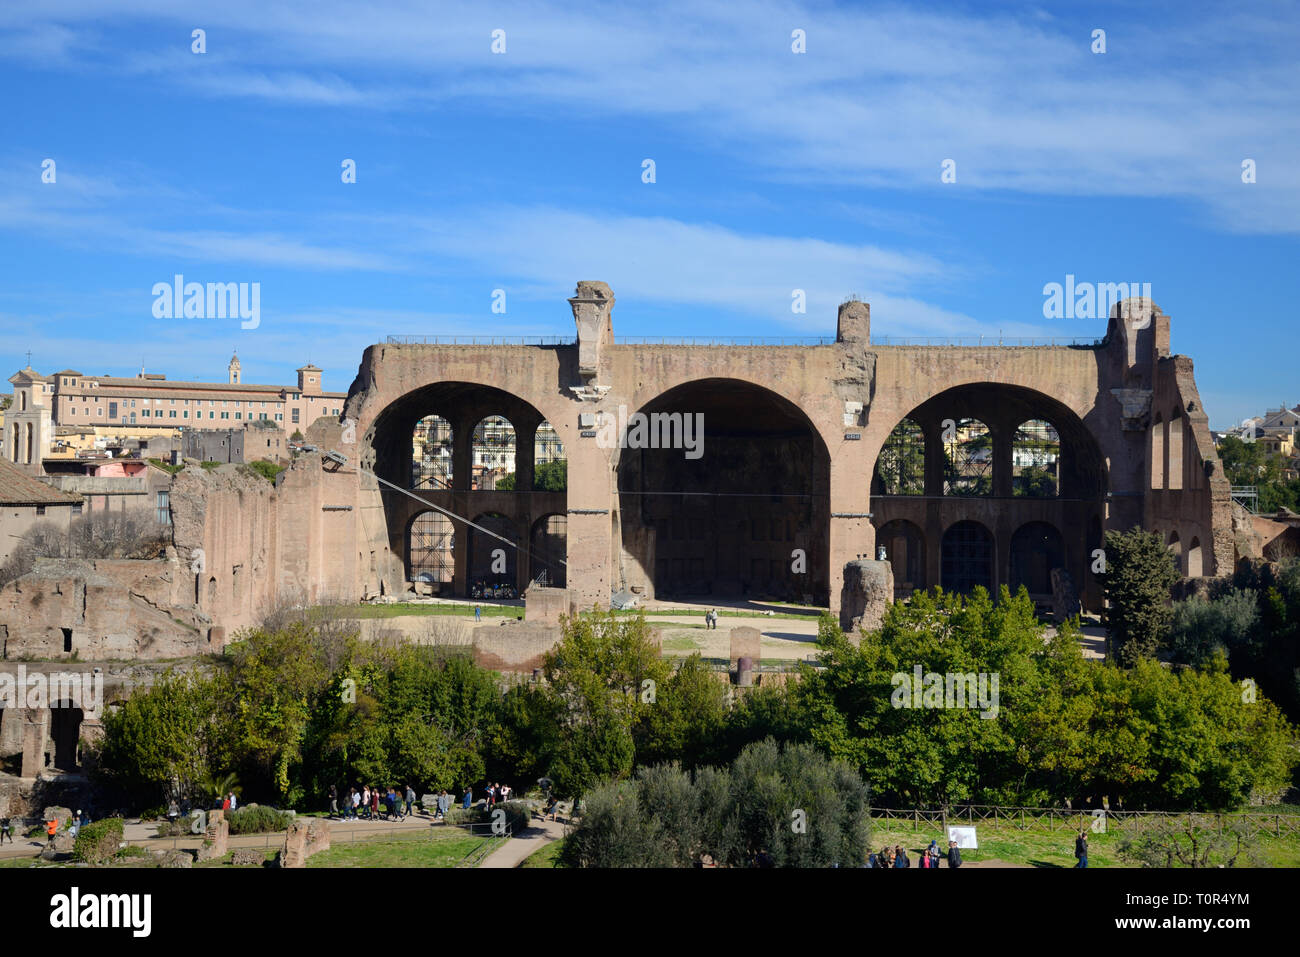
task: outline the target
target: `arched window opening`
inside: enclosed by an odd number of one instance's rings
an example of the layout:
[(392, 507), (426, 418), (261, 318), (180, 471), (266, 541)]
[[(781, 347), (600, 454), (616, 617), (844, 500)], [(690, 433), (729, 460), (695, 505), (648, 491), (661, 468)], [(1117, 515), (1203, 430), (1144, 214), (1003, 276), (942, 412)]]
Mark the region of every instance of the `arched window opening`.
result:
[(889, 495), (923, 495), (925, 490), (925, 438), (922, 428), (913, 420), (905, 418), (895, 426), (883, 445), (876, 464), (876, 476), (879, 482), (880, 494)]
[(533, 491), (567, 491), (567, 463), (563, 446), (558, 433), (549, 422), (544, 421), (536, 428), (534, 446), (534, 468)]
[(431, 415), (420, 418), (414, 429), (412, 441), (412, 489), (448, 489), (452, 487), (453, 473), (453, 431), (449, 422), (441, 416)]
[(478, 490), (514, 490), (514, 480), (516, 469), (516, 437), (513, 425), (504, 416), (494, 415), (483, 419), (474, 428), (472, 440), (472, 472), (470, 489)]
[(1059, 467), (1061, 451), (1061, 441), (1056, 429), (1049, 422), (1039, 419), (1032, 419), (1021, 424), (1015, 430), (1012, 447), (1012, 495), (1035, 498), (1055, 498), (1059, 493)]
[(944, 421), (942, 440), (945, 459), (944, 494), (954, 496), (988, 496), (992, 494), (993, 454), (992, 436), (987, 426), (981, 420), (970, 418)]

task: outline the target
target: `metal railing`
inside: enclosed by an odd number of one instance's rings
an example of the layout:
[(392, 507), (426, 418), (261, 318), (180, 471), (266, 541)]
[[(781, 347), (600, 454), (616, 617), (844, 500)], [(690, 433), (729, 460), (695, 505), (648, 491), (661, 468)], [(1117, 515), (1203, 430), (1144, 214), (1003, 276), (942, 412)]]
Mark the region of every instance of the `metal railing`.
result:
[(454, 335), (422, 336), (391, 335), (386, 337), (385, 344), (392, 345), (482, 345), (496, 346), (539, 345), (574, 345), (575, 341), (572, 337), (552, 336), (520, 336), (516, 337), (500, 336), (458, 336)]
[[(1056, 347), (1094, 349), (1105, 345), (1105, 339), (1066, 337), (1016, 337), (997, 335), (923, 337), (907, 336), (877, 336), (870, 339), (868, 346), (992, 347)], [(651, 345), (697, 347), (748, 346), (825, 346), (837, 344), (838, 338), (831, 336), (615, 336), (613, 345)], [(534, 346), (571, 346), (577, 344), (575, 338), (564, 336), (388, 335), (384, 344), (396, 345)]]
[(835, 344), (837, 340), (833, 337), (732, 337), (714, 336), (710, 337), (688, 336), (615, 336), (614, 345), (659, 345), (682, 346), (822, 346)]
[(923, 337), (871, 337), (870, 346), (946, 346), (969, 347), (1051, 347), (1098, 348), (1104, 345), (1104, 340), (1092, 338), (1048, 337), (1011, 337), (987, 335), (973, 336)]

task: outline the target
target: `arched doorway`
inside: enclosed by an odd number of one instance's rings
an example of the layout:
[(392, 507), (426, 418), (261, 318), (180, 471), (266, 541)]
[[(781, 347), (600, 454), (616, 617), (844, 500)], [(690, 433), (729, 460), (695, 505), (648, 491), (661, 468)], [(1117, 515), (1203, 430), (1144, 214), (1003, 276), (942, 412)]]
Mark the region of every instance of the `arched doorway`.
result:
[(1038, 599), (1050, 599), (1052, 592), (1051, 569), (1064, 567), (1064, 547), (1061, 533), (1053, 526), (1044, 522), (1030, 522), (1020, 527), (1013, 535), (1010, 546), (1010, 564), (1009, 587), (1014, 593), (1023, 585), (1031, 597)]
[(887, 559), (891, 564), (895, 585), (895, 597), (902, 598), (909, 596), (914, 591), (927, 588), (925, 577), (925, 542), (921, 529), (911, 522), (904, 520), (895, 520), (885, 524), (877, 533), (877, 546), (885, 549)]
[(531, 566), (531, 579), (535, 581), (545, 572), (547, 585), (561, 588), (566, 586), (567, 516), (552, 514), (543, 517), (534, 522), (530, 536)]
[(451, 519), (441, 513), (431, 510), (419, 514), (412, 521), (408, 537), (407, 580), (435, 585), (435, 592), (440, 593), (453, 582), (454, 574), (454, 526)]
[(518, 551), (507, 543), (517, 543), (519, 539), (515, 523), (507, 516), (497, 513), (484, 513), (472, 519), (475, 526), (468, 529), (468, 553), (470, 584), (482, 583), (490, 586), (515, 585), (517, 579)]
[(979, 585), (992, 592), (993, 586), (993, 565), (994, 545), (992, 533), (979, 522), (966, 520), (955, 523), (943, 535), (941, 556), (942, 586), (945, 590), (968, 594)]
[(68, 699), (52, 703), (50, 711), (50, 737), (54, 743), (53, 766), (61, 770), (74, 772), (79, 764), (77, 760), (80, 728), (84, 715), (82, 709), (74, 706), (73, 702)]
[(636, 442), (632, 416), (620, 445), (618, 472), (619, 510), (615, 532), (620, 538), (619, 588), (642, 588), (657, 598), (778, 599), (825, 604), (829, 599), (829, 455), (824, 442), (802, 410), (784, 397), (754, 384), (728, 379), (706, 379), (687, 383), (665, 392), (633, 414), (643, 417), (640, 435), (679, 437), (681, 442)]

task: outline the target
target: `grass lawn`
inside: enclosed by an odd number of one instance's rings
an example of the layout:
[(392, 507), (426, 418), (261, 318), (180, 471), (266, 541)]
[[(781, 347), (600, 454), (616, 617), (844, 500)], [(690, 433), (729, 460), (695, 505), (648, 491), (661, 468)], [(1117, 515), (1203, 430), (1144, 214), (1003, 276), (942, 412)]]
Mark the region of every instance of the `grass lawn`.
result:
[(405, 867), (450, 868), (457, 866), (462, 859), (492, 838), (467, 835), (459, 829), (450, 829), (451, 833), (392, 841), (373, 840), (336, 844), (328, 850), (312, 856), (307, 862), (308, 868), (370, 868)]
[(551, 868), (560, 866), (557, 861), (564, 843), (562, 839), (549, 843), (522, 861), (520, 865), (521, 868)]
[[(1008, 863), (1040, 867), (1074, 868), (1076, 862), (1073, 854), (1075, 831), (1064, 829), (1049, 833), (1039, 830), (1020, 830), (1007, 823), (995, 824), (981, 822), (976, 824), (980, 848), (973, 850), (962, 850), (963, 862), (973, 862), (997, 859)], [(916, 867), (916, 858), (928, 845), (931, 839), (939, 840), (942, 852), (947, 847), (939, 827), (924, 827), (917, 831), (893, 824), (873, 823), (870, 844), (875, 850), (902, 844)], [(1300, 837), (1274, 837), (1262, 835), (1256, 841), (1257, 851), (1271, 867), (1300, 867)], [(1120, 832), (1113, 831), (1106, 833), (1088, 833), (1089, 867), (1126, 867), (1116, 853), (1125, 835)]]

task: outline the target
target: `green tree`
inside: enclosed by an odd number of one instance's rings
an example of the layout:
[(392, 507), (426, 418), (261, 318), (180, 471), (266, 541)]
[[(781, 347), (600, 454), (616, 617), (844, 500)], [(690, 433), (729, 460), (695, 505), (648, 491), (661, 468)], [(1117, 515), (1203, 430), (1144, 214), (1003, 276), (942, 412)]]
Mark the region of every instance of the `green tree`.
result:
[(1135, 528), (1127, 532), (1107, 531), (1104, 542), (1105, 572), (1101, 577), (1108, 606), (1105, 617), (1108, 633), (1108, 656), (1129, 667), (1142, 658), (1152, 657), (1166, 640), (1171, 619), (1170, 590), (1180, 577), (1168, 550), (1157, 533)]
[(651, 638), (648, 624), (642, 614), (631, 617), (596, 611), (564, 619), (562, 640), (545, 655), (542, 669), (549, 695), (553, 697), (559, 720), (559, 734), (550, 771), (560, 793), (579, 795), (606, 779), (627, 777), (632, 771), (635, 758), (634, 728), (657, 699), (658, 691), (667, 684), (668, 668)]
[(656, 693), (653, 705), (643, 712), (634, 731), (637, 763), (645, 765), (678, 759), (689, 769), (714, 759), (728, 715), (728, 687), (697, 653), (682, 661)]
[(146, 802), (203, 798), (203, 784), (233, 760), (226, 746), (230, 739), (227, 726), (228, 704), (220, 681), (193, 672), (167, 673), (150, 688), (137, 688), (119, 709), (104, 712), (104, 738), (97, 757), (98, 772), (101, 779), (127, 793), (133, 801)]
[(329, 678), (312, 626), (299, 620), (275, 631), (261, 628), (243, 634), (225, 650), (230, 666), (229, 680), (233, 689), (234, 731), (247, 768), (276, 797), (291, 804), (297, 799), (291, 786), (291, 772), (301, 761), (301, 748), (316, 699)]
[[(547, 462), (535, 464), (533, 490), (538, 491), (565, 491), (567, 487), (567, 460), (560, 459)], [(496, 480), (495, 489), (505, 491), (514, 491), (516, 487), (516, 473), (510, 473)]]

